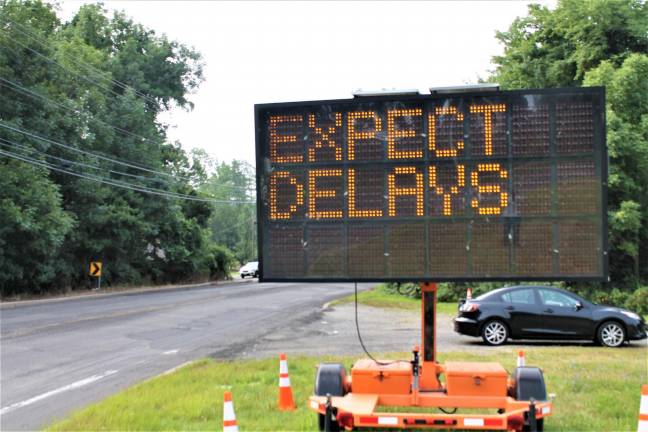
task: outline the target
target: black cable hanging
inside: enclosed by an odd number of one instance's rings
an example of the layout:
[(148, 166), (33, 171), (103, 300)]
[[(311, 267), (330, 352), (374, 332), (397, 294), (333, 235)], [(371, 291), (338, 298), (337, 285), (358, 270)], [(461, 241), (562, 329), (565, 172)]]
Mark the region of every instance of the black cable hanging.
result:
[(372, 356), (367, 349), (364, 343), (360, 332), (358, 318), (358, 295), (357, 282), (354, 283), (355, 301), (355, 322), (357, 333), (358, 338), (361, 346), (366, 355), (377, 364), (381, 366), (387, 366), (392, 364), (404, 362), (409, 363), (409, 361), (405, 360), (396, 360), (392, 361), (384, 362), (379, 361)]

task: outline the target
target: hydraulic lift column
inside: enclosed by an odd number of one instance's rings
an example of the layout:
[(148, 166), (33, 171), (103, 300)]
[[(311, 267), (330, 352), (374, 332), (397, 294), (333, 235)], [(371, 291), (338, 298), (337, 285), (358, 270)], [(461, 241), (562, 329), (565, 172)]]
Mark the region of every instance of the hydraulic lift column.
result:
[(422, 282), (420, 286), (422, 294), (422, 347), (423, 351), (420, 381), (420, 389), (422, 392), (440, 390), (441, 386), (437, 376), (440, 367), (436, 360), (436, 317), (437, 287), (437, 283)]

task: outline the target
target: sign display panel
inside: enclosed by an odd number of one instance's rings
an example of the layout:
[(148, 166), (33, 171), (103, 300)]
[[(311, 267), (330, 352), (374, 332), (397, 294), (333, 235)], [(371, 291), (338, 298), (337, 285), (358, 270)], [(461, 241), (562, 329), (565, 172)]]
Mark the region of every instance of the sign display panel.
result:
[(325, 101), (255, 105), (260, 278), (269, 281), (340, 281), (603, 280), (607, 277), (606, 200), (607, 163), (604, 123), (604, 88), (582, 88), (431, 95), (392, 96)]

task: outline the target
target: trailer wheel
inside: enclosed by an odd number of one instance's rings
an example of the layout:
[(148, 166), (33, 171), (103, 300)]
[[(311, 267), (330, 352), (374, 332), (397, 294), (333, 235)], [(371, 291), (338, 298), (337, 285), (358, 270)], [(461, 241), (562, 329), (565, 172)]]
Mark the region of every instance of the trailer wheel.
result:
[(543, 432), (544, 430), (544, 419), (537, 419), (536, 422), (536, 429), (535, 431), (531, 431), (529, 424), (525, 424), (523, 428), (523, 432)]
[(481, 335), (484, 342), (489, 345), (496, 346), (503, 345), (508, 339), (509, 335), (509, 331), (507, 325), (502, 321), (498, 319), (493, 319), (484, 324), (481, 331)]
[[(323, 363), (319, 365), (316, 377), (314, 393), (318, 396), (325, 396), (329, 394), (332, 396), (344, 396), (346, 393), (345, 385), (346, 379), (346, 370), (342, 364)], [(325, 431), (326, 416), (322, 414), (318, 414), (318, 421), (319, 431)], [(337, 421), (333, 420), (330, 423), (330, 431), (335, 432), (340, 431), (340, 427)]]
[[(542, 371), (539, 367), (517, 367), (514, 373), (514, 384), (512, 390), (513, 397), (519, 401), (529, 401), (532, 399), (536, 401), (546, 401), (547, 397), (546, 388)], [(528, 419), (526, 419), (523, 432), (542, 432), (544, 427), (544, 419), (537, 419), (535, 431), (531, 430)]]
[(519, 401), (529, 401), (533, 399), (536, 401), (547, 401), (547, 396), (545, 382), (541, 369), (536, 367), (529, 367), (525, 366), (516, 368), (513, 375), (514, 381), (512, 392), (515, 399)]

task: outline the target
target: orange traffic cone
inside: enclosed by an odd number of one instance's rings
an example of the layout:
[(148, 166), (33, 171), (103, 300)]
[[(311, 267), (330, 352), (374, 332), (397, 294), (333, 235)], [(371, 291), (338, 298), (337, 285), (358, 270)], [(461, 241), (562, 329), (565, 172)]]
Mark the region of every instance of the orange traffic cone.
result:
[(472, 299), (472, 288), (468, 287), (467, 289), (466, 298), (468, 299)]
[(641, 392), (641, 397), (639, 415), (638, 425), (637, 432), (648, 432), (648, 385), (642, 385)]
[(287, 359), (286, 355), (283, 353), (280, 354), (279, 387), (279, 409), (283, 411), (290, 410), (294, 410), (296, 407), (294, 401), (289, 377)]
[(525, 366), (525, 355), (523, 350), (521, 350), (518, 352), (517, 361), (517, 367), (521, 367)]
[(223, 432), (238, 432), (238, 427), (237, 422), (235, 416), (234, 408), (232, 400), (232, 394), (227, 390), (224, 394), (223, 417)]

